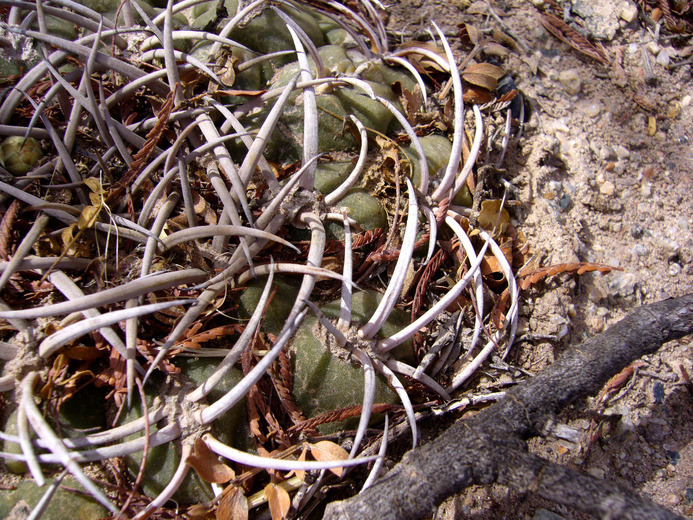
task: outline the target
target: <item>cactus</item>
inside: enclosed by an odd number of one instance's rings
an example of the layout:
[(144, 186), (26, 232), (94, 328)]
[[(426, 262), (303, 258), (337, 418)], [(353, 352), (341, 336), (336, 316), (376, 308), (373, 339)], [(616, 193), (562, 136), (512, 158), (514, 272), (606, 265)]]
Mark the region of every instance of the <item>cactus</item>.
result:
[[(511, 268), (490, 227), (476, 229), (469, 221), (471, 199), (467, 179), (478, 162), (484, 124), (479, 106), (471, 107), (473, 142), (466, 144), (462, 81), (448, 40), (434, 23), (439, 46), (414, 44), (392, 49), (375, 1), (361, 0), (353, 8), (331, 1), (179, 2), (153, 8), (135, 0), (123, 2), (117, 20), (67, 0), (57, 0), (50, 6), (12, 6), (4, 29), (48, 54), (15, 83), (0, 105), (0, 125), (13, 136), (1, 146), (3, 166), (17, 177), (0, 181), (4, 207), (0, 318), (4, 319), (1, 391), (15, 396), (11, 422), (2, 437), (8, 469), (27, 471), (40, 487), (59, 465), (114, 517), (143, 518), (158, 514), (174, 497), (192, 516), (235, 505), (246, 509), (300, 486), (291, 514), (300, 516), (325, 477), (310, 480), (302, 472), (328, 470), (342, 476), (344, 468), (376, 462), (368, 483), (377, 477), (376, 439), (368, 428), (377, 412), (408, 423), (414, 446), (418, 440), (413, 398), (449, 399), (499, 345), (511, 347), (517, 324), (517, 290)], [(486, 256), (494, 256), (504, 275), (510, 301), (499, 327), (490, 325), (480, 265)], [(104, 388), (107, 428), (83, 431), (69, 421), (69, 410), (81, 391)], [(348, 368), (332, 384), (349, 386), (349, 399), (324, 404), (309, 380), (323, 377), (316, 367), (319, 358)], [(126, 456), (131, 473), (106, 490), (86, 474), (82, 465)], [(453, 341), (434, 351), (434, 337), (459, 309), (472, 325), (463, 357)], [(422, 58), (435, 63), (439, 83), (451, 82), (448, 104), (421, 74)], [(46, 31), (45, 15), (80, 29), (75, 40)], [(342, 453), (335, 443), (319, 444), (321, 432), (334, 442), (347, 428), (352, 433), (350, 453)], [(25, 237), (15, 237), (12, 222), (32, 218)], [(253, 482), (258, 469), (234, 475), (232, 463), (269, 470)], [(413, 316), (403, 321), (401, 306), (417, 301)], [(34, 507), (39, 517), (56, 486), (47, 486), (46, 499)], [(475, 304), (462, 307), (459, 298), (468, 288)], [(167, 465), (165, 482), (153, 482), (160, 465)], [(349, 417), (353, 420), (328, 429), (324, 423)], [(7, 142), (31, 147), (30, 153), (14, 151)], [(204, 362), (203, 377), (187, 357)], [(35, 26), (17, 23), (26, 15), (38, 20)], [(434, 125), (416, 124), (423, 112)], [(191, 485), (190, 467), (202, 483)], [(248, 432), (245, 444), (232, 433)], [(12, 204), (27, 209), (19, 217)], [(420, 108), (404, 102), (418, 98)]]

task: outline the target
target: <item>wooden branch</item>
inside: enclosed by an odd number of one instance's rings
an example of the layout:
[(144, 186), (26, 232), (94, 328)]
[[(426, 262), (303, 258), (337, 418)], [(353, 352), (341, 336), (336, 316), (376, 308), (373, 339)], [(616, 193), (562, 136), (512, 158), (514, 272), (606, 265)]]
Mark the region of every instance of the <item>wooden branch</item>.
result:
[(354, 498), (327, 505), (325, 520), (350, 519), (417, 519), (432, 514), (445, 498), (473, 484), (483, 485), (497, 482), (514, 488), (533, 492), (587, 513), (610, 518), (649, 519), (676, 519), (680, 517), (615, 484), (570, 470), (527, 453), (525, 441), (530, 437), (544, 434), (550, 427), (556, 413), (577, 399), (596, 394), (609, 379), (638, 358), (656, 351), (663, 344), (693, 332), (693, 294), (671, 299), (635, 309), (614, 326), (565, 353), (549, 369), (512, 389), (503, 399), (469, 419), (458, 421), (435, 440), (406, 454), (401, 462), (373, 486)]

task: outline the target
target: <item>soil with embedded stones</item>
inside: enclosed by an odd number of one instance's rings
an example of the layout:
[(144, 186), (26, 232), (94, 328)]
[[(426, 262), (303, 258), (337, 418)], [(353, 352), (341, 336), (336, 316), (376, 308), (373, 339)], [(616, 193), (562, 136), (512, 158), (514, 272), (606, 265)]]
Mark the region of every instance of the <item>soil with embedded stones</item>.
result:
[[(526, 234), (542, 265), (581, 262), (603, 263), (619, 268), (607, 274), (559, 275), (522, 293), (520, 334), (529, 340), (516, 344), (508, 362), (531, 372), (540, 372), (567, 348), (613, 324), (635, 306), (693, 291), (693, 146), (693, 82), (690, 65), (679, 66), (693, 41), (690, 37), (674, 39), (645, 26), (642, 15), (633, 17), (634, 4), (621, 0), (605, 0), (591, 7), (598, 11), (594, 16), (576, 9), (591, 2), (572, 2), (574, 19), (588, 34), (597, 35), (614, 65), (606, 67), (555, 38), (541, 26), (538, 3), (516, 0), (489, 2), (502, 24), (488, 11), (486, 2), (402, 0), (390, 7), (389, 28), (421, 36), (434, 19), (448, 35), (458, 34), (460, 23), (467, 23), (490, 35), (494, 29), (514, 36), (522, 43), (502, 62), (533, 110), (520, 139), (511, 146), (503, 166), (506, 178), (515, 188), (514, 225)], [(600, 405), (595, 398), (577, 403), (558, 418), (569, 427), (569, 439), (534, 439), (529, 449), (546, 458), (625, 485), (680, 514), (693, 518), (693, 397), (685, 378), (693, 372), (693, 337), (665, 345), (656, 355), (650, 356)], [(435, 519), (581, 519), (587, 516), (532, 496), (521, 495), (501, 486), (472, 488), (444, 502)], [(470, 50), (453, 37), (459, 60)], [(542, 339), (546, 335), (562, 336), (558, 342)]]

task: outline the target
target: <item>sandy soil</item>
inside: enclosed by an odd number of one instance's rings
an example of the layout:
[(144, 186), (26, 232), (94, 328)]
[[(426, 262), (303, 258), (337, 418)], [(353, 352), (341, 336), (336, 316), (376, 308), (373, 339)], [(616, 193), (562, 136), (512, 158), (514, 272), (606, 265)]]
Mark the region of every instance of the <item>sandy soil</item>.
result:
[[(539, 371), (570, 345), (613, 324), (634, 306), (688, 293), (693, 289), (693, 201), (693, 152), (689, 141), (693, 138), (693, 85), (690, 65), (670, 66), (684, 60), (692, 40), (660, 38), (637, 17), (629, 23), (618, 17), (634, 5), (624, 1), (606, 0), (587, 8), (602, 9), (594, 18), (574, 17), (593, 34), (601, 34), (606, 53), (621, 66), (606, 67), (570, 48), (542, 29), (537, 2), (514, 0), (490, 2), (505, 28), (489, 13), (485, 2), (411, 0), (398, 2), (390, 12), (389, 27), (420, 35), (432, 18), (448, 33), (455, 34), (459, 23), (468, 23), (490, 34), (495, 29), (515, 35), (522, 44), (503, 63), (534, 110), (522, 136), (505, 160), (506, 177), (515, 187), (520, 205), (514, 208), (515, 223), (527, 236), (544, 265), (579, 261), (600, 262), (623, 269), (604, 275), (561, 275), (523, 294), (523, 329), (528, 334), (566, 334), (559, 342), (529, 341), (517, 345), (509, 361), (532, 371)], [(604, 415), (599, 438), (587, 448), (595, 401), (580, 402), (560, 417), (580, 437), (578, 442), (537, 438), (530, 449), (550, 459), (626, 485), (681, 514), (693, 517), (693, 398), (684, 383), (682, 368), (693, 375), (693, 346), (691, 337), (666, 345), (658, 354), (645, 359), (619, 391), (599, 409)], [(507, 518), (550, 519), (550, 511), (568, 520), (585, 516), (533, 497), (522, 496), (499, 487), (472, 489), (443, 503), (435, 519), (470, 518), (484, 520)], [(664, 55), (658, 57), (654, 43), (670, 58), (667, 68)], [(456, 41), (460, 58), (470, 50)], [(580, 83), (577, 95), (568, 93), (576, 87), (576, 76)], [(591, 2), (573, 2), (575, 10)], [(644, 59), (651, 65), (651, 79)]]

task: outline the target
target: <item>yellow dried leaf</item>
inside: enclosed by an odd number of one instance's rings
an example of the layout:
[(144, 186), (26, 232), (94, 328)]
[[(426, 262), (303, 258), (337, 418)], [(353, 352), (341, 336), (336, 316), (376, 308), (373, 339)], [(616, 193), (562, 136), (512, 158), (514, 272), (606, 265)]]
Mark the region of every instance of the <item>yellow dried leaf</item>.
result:
[(103, 194), (104, 190), (100, 180), (91, 176), (90, 178), (84, 179), (84, 184), (89, 188), (92, 193), (97, 194)]
[(290, 496), (286, 490), (280, 486), (270, 482), (263, 491), (268, 502), (271, 514), (272, 520), (283, 520), (286, 516), (291, 506), (291, 500)]
[(201, 478), (207, 482), (220, 484), (225, 483), (235, 477), (235, 472), (227, 465), (219, 461), (216, 455), (211, 451), (203, 440), (198, 438), (195, 442), (193, 452), (186, 458), (185, 462), (191, 466), (198, 474)]
[(93, 206), (97, 206), (97, 207), (102, 205), (103, 201), (102, 195), (95, 193), (91, 192), (93, 193), (89, 193), (89, 199)]
[(502, 201), (498, 200), (489, 200), (481, 203), (480, 213), (477, 221), (480, 226), (487, 231), (493, 232), (495, 236), (502, 235), (507, 228), (510, 218), (509, 213), (505, 209), (501, 207)]
[(249, 512), (248, 501), (240, 488), (234, 487), (225, 489), (223, 495), (218, 504), (216, 515), (216, 520), (247, 520), (249, 516)]
[[(287, 474), (287, 478), (293, 473), (296, 477), (302, 481), (305, 481), (305, 470), (295, 470)], [(298, 461), (304, 462), (306, 459), (307, 451), (308, 447), (304, 447), (301, 452), (300, 457), (299, 455)]]
[(67, 246), (69, 246), (71, 242), (72, 242), (74, 237), (73, 234), (74, 228), (76, 227), (75, 224), (72, 224), (66, 228), (62, 230), (61, 235), (61, 239), (63, 244)]
[(92, 227), (95, 223), (101, 210), (101, 207), (93, 206), (86, 206), (82, 211), (78, 218), (77, 225), (80, 230), (84, 230)]
[[(338, 460), (347, 460), (349, 455), (345, 449), (335, 443), (328, 441), (322, 441), (310, 445), (312, 455), (317, 461), (326, 462)], [(336, 467), (329, 470), (340, 478), (345, 470), (341, 467)]]

